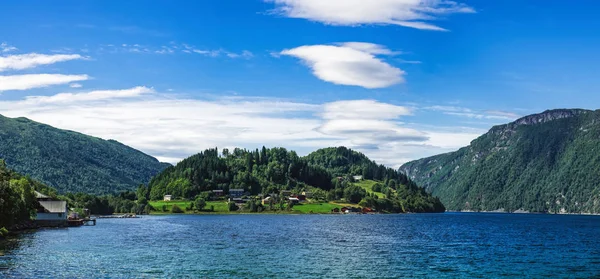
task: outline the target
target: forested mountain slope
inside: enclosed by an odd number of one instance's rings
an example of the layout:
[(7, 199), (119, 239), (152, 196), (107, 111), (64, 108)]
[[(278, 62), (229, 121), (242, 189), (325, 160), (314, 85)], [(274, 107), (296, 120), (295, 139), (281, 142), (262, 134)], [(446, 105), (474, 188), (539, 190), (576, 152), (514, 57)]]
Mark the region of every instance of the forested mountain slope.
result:
[(576, 109), (558, 109), (523, 117), (511, 123), (494, 127), (487, 133), (472, 141), (470, 145), (455, 152), (443, 154), (406, 163), (399, 169), (436, 196), (440, 198), (449, 210), (462, 210), (487, 211), (500, 210), (510, 212), (521, 210), (533, 212), (600, 213), (600, 111), (595, 111)]
[(105, 140), (70, 131), (62, 130), (24, 118), (8, 118), (0, 115), (0, 159), (4, 159), (11, 168), (18, 172), (36, 179), (58, 190), (59, 193), (72, 192), (84, 192), (92, 194), (102, 194), (136, 189), (139, 184), (148, 183), (151, 178), (166, 168), (169, 164), (162, 163), (150, 156), (113, 140)]

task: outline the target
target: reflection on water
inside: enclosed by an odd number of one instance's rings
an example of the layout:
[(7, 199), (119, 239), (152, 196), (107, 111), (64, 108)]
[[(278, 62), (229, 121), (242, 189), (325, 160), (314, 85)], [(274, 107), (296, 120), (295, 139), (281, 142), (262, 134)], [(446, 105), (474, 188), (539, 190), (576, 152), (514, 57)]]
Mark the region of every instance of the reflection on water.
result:
[(502, 214), (445, 214), (374, 215), (231, 215), (209, 216), (150, 216), (140, 219), (102, 219), (97, 226), (54, 230), (46, 230), (25, 234), (0, 245), (6, 255), (0, 258), (0, 277), (29, 278), (105, 278), (203, 278), (272, 278), (291, 277), (314, 278), (397, 278), (402, 277), (451, 278), (588, 277), (600, 275), (600, 217)]

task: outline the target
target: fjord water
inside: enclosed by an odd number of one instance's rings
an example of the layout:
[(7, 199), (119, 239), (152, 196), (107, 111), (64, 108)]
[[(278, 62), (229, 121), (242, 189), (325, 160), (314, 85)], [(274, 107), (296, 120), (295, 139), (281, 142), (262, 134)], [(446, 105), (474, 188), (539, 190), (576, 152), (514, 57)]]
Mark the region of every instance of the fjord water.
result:
[(543, 278), (575, 278), (600, 276), (600, 217), (515, 214), (446, 213), (442, 214), (369, 215), (279, 215), (145, 216), (139, 219), (100, 219), (97, 226), (63, 229), (48, 229), (25, 234), (0, 244), (0, 249), (5, 255), (0, 257), (0, 278), (457, 278)]

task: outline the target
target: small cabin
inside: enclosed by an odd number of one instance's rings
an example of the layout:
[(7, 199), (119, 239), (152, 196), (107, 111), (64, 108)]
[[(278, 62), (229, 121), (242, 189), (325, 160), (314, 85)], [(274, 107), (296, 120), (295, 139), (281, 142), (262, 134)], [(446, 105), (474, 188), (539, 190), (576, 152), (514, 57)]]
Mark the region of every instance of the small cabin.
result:
[(289, 197), (288, 199), (291, 204), (294, 205), (299, 203), (301, 201), (296, 197)]
[(171, 201), (172, 199), (172, 195), (164, 195), (163, 201)]
[(40, 206), (37, 211), (36, 220), (46, 220), (51, 221), (66, 220), (68, 216), (68, 210), (66, 201), (55, 201), (41, 200), (37, 202), (39, 202)]
[(303, 195), (307, 198), (309, 199), (313, 197), (313, 193), (308, 191), (303, 191), (302, 194)]
[(224, 191), (222, 190), (212, 190), (213, 194), (216, 196), (220, 197), (224, 195)]
[(355, 181), (359, 181), (363, 180), (363, 176), (361, 175), (355, 175), (357, 176), (353, 176), (353, 178)]
[(230, 189), (229, 192), (229, 196), (232, 198), (241, 198), (244, 194), (244, 189)]

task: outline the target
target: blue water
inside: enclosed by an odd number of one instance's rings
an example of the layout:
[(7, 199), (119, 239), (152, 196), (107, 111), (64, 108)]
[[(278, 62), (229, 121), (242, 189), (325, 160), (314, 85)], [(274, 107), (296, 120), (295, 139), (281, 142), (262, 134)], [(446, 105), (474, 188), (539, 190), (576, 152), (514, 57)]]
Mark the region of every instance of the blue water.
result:
[(524, 278), (584, 278), (600, 276), (600, 216), (572, 216), (504, 214), (446, 213), (442, 214), (374, 215), (231, 215), (201, 216), (146, 216), (140, 219), (99, 219), (97, 226), (63, 229), (48, 229), (22, 235), (14, 239), (0, 243), (0, 251), (6, 255), (0, 257), (0, 278)]

